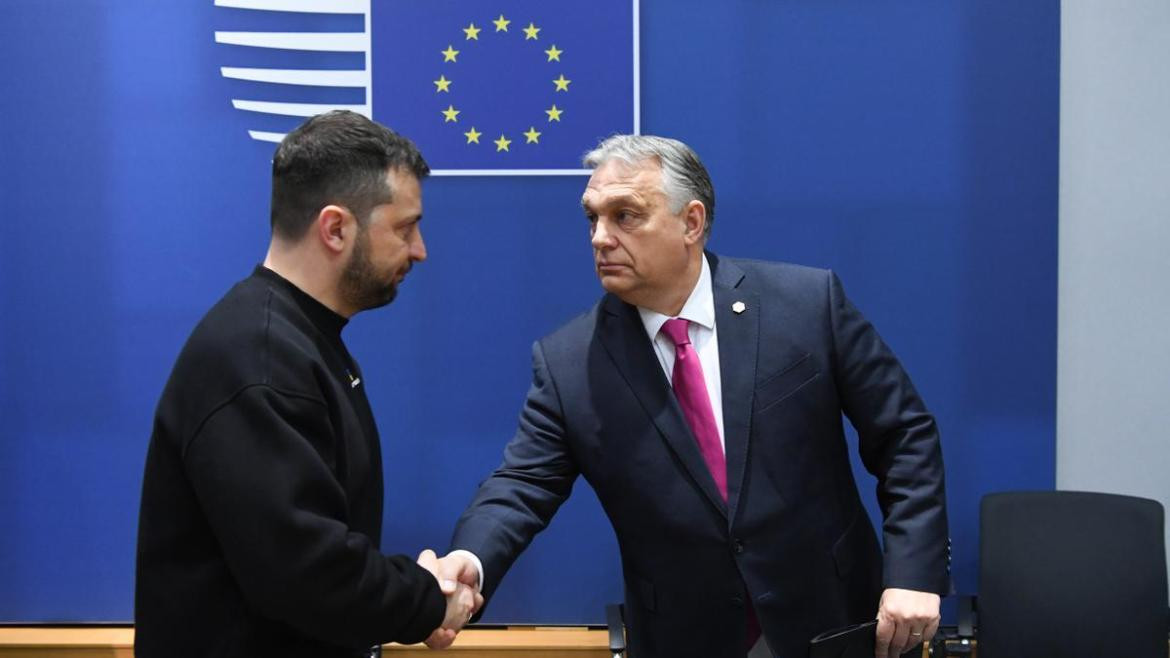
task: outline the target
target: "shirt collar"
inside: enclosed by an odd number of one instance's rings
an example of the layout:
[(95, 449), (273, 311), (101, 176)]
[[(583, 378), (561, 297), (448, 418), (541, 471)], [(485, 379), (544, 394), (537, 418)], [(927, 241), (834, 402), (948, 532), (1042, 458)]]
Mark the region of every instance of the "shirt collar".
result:
[[(688, 320), (709, 330), (714, 330), (715, 318), (711, 270), (705, 253), (702, 259), (700, 275), (691, 293), (677, 317)], [(644, 327), (649, 337), (653, 341), (661, 329), (662, 325), (672, 317), (638, 306), (637, 308)]]

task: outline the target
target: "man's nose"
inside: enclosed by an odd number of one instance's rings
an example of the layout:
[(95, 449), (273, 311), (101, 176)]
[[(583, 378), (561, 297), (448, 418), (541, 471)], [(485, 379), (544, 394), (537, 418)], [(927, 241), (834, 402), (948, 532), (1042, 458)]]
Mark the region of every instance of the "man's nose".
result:
[(614, 247), (614, 241), (612, 233), (608, 230), (608, 222), (600, 217), (594, 224), (591, 239), (592, 246), (596, 249), (604, 249)]
[(425, 244), (420, 232), (411, 244), (410, 255), (411, 259), (416, 262), (421, 262), (426, 260), (427, 252)]

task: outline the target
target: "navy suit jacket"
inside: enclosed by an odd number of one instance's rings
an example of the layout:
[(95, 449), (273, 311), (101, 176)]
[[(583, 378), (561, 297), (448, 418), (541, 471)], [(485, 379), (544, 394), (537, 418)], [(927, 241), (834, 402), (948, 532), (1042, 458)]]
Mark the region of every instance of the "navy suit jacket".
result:
[[(951, 587), (942, 459), (936, 425), (893, 353), (845, 296), (832, 272), (785, 264), (722, 258), (710, 254), (719, 349), (729, 500), (720, 497), (634, 307), (607, 293), (594, 308), (533, 345), (533, 382), (502, 465), (484, 482), (457, 525), (451, 545), (479, 555), (485, 570), (484, 595), (489, 598), (508, 568), (568, 496), (577, 475), (583, 475), (596, 492), (616, 532), (622, 558), (630, 651), (634, 656), (743, 656), (747, 603), (753, 607), (772, 650), (780, 656), (805, 656), (810, 637), (832, 627), (874, 618), (883, 586), (947, 593)], [(843, 429), (843, 413), (858, 431), (862, 463), (878, 480), (878, 500), (884, 516), (884, 555), (856, 490)], [(746, 309), (736, 314), (733, 303), (742, 302)]]

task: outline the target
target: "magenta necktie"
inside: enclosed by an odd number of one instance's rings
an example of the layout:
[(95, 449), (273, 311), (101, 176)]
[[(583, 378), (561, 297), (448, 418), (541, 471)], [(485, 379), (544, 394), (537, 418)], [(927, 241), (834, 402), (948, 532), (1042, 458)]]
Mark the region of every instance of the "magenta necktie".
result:
[[(683, 413), (695, 436), (701, 453), (722, 497), (726, 501), (728, 496), (727, 487), (726, 462), (699, 357), (690, 340), (688, 330), (690, 322), (680, 318), (666, 320), (661, 330), (675, 345), (675, 361), (672, 378), (672, 386)], [(750, 650), (762, 634), (753, 606), (749, 605), (747, 611), (746, 650)]]
[(727, 500), (727, 481), (725, 457), (699, 357), (690, 340), (688, 333), (689, 320), (674, 318), (666, 321), (661, 330), (675, 345), (675, 361), (672, 378), (672, 384), (677, 400), (696, 439), (701, 453), (723, 499)]

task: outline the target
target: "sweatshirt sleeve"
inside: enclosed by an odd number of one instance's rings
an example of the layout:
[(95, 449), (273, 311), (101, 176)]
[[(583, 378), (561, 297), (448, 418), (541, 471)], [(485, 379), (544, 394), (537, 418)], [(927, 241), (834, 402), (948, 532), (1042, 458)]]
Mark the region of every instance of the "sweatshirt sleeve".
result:
[(405, 555), (384, 556), (364, 534), (351, 531), (347, 524), (346, 494), (322, 456), (321, 448), (336, 441), (323, 401), (280, 391), (262, 384), (246, 388), (212, 413), (186, 444), (182, 460), (199, 502), (243, 595), (261, 614), (284, 622), (326, 642), (360, 648), (391, 641), (409, 643), (420, 642), (442, 623), (447, 604), (433, 576)]

